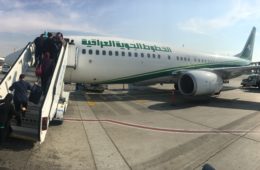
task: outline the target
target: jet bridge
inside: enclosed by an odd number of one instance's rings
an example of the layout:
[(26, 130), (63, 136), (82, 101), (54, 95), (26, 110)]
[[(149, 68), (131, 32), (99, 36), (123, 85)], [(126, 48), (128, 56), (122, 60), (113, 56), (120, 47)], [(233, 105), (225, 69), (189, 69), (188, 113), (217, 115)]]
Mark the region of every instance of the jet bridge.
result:
[[(50, 121), (54, 121), (62, 124), (63, 118), (63, 114), (66, 110), (69, 96), (69, 92), (64, 92), (64, 83), (63, 81), (67, 64), (67, 59), (69, 47), (69, 43), (66, 43), (66, 45), (62, 47), (49, 85), (48, 90), (46, 95), (41, 97), (39, 104), (35, 104), (29, 101), (27, 111), (24, 117), (22, 117), (22, 122), (21, 126), (16, 126), (15, 119), (12, 123), (13, 132), (11, 136), (20, 138), (18, 137), (29, 139), (35, 141), (43, 142), (45, 138), (48, 128)], [(0, 86), (0, 99), (4, 98), (9, 92), (9, 88), (13, 83), (19, 79), (19, 75), (22, 73), (26, 75), (25, 80), (29, 82), (32, 86), (38, 79), (35, 74), (35, 67), (32, 66), (35, 52), (35, 47), (34, 43), (29, 43), (24, 49), (12, 66), (10, 70), (1, 81)]]

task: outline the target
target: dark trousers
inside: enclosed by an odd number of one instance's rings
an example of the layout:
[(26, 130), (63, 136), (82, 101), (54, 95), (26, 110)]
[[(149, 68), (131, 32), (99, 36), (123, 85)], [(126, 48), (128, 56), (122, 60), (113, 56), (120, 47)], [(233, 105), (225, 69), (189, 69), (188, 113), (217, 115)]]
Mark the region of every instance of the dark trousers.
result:
[(21, 125), (21, 115), (20, 117), (21, 113), (23, 117), (25, 116), (25, 112), (23, 110), (22, 112), (22, 107), (25, 107), (27, 110), (28, 103), (27, 102), (23, 102), (15, 100), (14, 101), (15, 109), (18, 114), (17, 116), (16, 114), (17, 125)]
[(38, 66), (36, 65), (41, 64), (42, 56), (42, 51), (41, 50), (37, 50), (36, 48), (35, 55), (35, 62), (34, 66)]
[(4, 143), (5, 140), (7, 135), (6, 134), (6, 128), (4, 127), (2, 128), (0, 128), (0, 144)]
[(9, 121), (5, 123), (4, 128), (2, 125), (0, 128), (0, 144), (4, 143), (7, 137), (8, 137), (12, 130), (11, 129), (10, 121)]
[(41, 87), (44, 95), (47, 94), (48, 87), (50, 82), (50, 76), (46, 76), (44, 74), (41, 78)]
[(19, 112), (21, 111), (21, 107), (23, 107), (27, 108), (28, 104), (28, 103), (23, 101), (23, 102), (16, 100), (14, 100), (15, 109), (18, 113)]

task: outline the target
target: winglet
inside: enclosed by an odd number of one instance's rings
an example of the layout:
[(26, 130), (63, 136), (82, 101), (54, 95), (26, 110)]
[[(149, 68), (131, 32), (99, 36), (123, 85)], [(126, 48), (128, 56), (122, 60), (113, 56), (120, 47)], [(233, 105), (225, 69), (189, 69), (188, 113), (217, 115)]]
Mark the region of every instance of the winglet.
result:
[(252, 59), (253, 50), (254, 46), (255, 37), (256, 29), (257, 28), (253, 27), (251, 32), (245, 45), (242, 51), (243, 52), (238, 53), (240, 54), (234, 55), (240, 58), (246, 59), (251, 61)]

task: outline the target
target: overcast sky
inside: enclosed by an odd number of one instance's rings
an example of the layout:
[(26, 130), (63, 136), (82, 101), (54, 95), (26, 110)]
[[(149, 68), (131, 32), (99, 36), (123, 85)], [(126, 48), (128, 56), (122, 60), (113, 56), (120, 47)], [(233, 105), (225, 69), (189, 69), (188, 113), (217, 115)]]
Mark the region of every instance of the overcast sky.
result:
[(0, 0), (0, 56), (5, 55), (15, 50), (23, 47), (30, 41), (45, 30), (58, 31), (63, 32), (65, 36), (74, 34), (81, 35), (92, 33), (103, 35), (108, 35), (148, 41), (160, 42), (178, 47), (182, 47), (183, 43), (185, 48), (193, 49), (197, 51), (201, 51), (225, 54), (235, 54), (241, 51), (253, 26), (257, 27), (257, 33), (254, 52), (254, 60), (260, 61), (259, 37), (260, 23), (260, 0), (218, 0), (216, 1), (206, 0), (107, 0), (16, 0)]

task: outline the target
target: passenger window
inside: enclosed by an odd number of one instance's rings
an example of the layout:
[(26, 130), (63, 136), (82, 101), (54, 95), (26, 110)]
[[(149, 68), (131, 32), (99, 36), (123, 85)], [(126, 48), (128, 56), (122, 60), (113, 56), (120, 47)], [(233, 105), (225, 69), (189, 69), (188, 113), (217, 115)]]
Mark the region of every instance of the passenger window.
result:
[(112, 56), (112, 51), (109, 51), (109, 55)]
[(82, 54), (86, 54), (86, 49), (82, 49)]
[(93, 50), (91, 49), (89, 49), (89, 54), (92, 55), (93, 54)]
[(115, 56), (118, 56), (119, 54), (119, 52), (117, 51), (115, 51)]
[(184, 61), (186, 61), (186, 57), (184, 57)]
[(99, 55), (99, 50), (96, 50), (96, 55)]
[(156, 58), (156, 55), (155, 54), (151, 55), (154, 57), (152, 58)]
[(128, 56), (131, 57), (132, 55), (132, 53), (130, 52), (128, 52)]
[(181, 62), (183, 59), (183, 57), (180, 57)]
[(123, 50), (121, 54), (123, 55), (121, 56), (125, 56), (125, 52)]
[(169, 61), (171, 58), (171, 56), (168, 56)]
[(150, 58), (150, 54), (148, 52), (147, 57)]
[(158, 59), (162, 58), (161, 57), (158, 53)]
[(138, 57), (138, 53), (134, 53), (135, 57)]
[(179, 60), (179, 56), (175, 57), (178, 59), (176, 60)]
[(144, 57), (144, 55), (145, 54), (141, 53), (141, 57)]
[(102, 52), (103, 55), (106, 55), (106, 51), (104, 49)]

